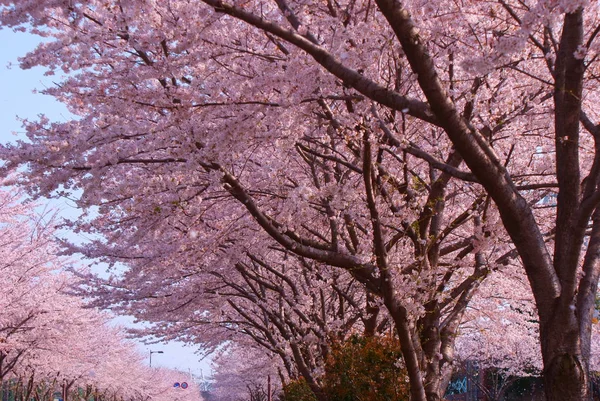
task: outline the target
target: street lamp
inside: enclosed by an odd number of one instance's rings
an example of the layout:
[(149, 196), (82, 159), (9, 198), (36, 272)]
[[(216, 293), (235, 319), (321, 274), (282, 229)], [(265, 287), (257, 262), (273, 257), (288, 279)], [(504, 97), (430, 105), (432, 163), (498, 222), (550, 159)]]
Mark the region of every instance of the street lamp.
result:
[(158, 350), (160, 351), (154, 351), (150, 350), (149, 353), (149, 364), (151, 368), (152, 364), (152, 354), (155, 353), (159, 354), (163, 354), (165, 352)]

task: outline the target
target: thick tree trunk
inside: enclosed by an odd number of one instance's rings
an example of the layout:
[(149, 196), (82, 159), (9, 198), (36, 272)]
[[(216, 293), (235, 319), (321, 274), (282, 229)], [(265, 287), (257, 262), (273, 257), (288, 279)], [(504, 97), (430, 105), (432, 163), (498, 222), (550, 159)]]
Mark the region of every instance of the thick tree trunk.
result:
[(424, 384), (426, 395), (427, 401), (438, 401), (443, 400), (444, 393), (447, 386), (450, 380), (450, 375), (445, 375), (440, 371), (439, 367), (439, 363), (435, 360), (427, 364), (427, 372), (425, 376), (425, 384)]
[(589, 349), (585, 346), (586, 340), (582, 328), (591, 327), (589, 293), (578, 297), (578, 267), (585, 234), (588, 227), (590, 215), (593, 209), (585, 205), (582, 195), (579, 148), (580, 132), (581, 106), (585, 66), (584, 60), (576, 56), (576, 50), (584, 44), (583, 7), (565, 15), (554, 74), (555, 82), (554, 98), (555, 113), (556, 173), (559, 188), (557, 202), (556, 229), (554, 259), (554, 268), (561, 283), (561, 295), (554, 302), (551, 315), (540, 314), (540, 336), (544, 366), (544, 379), (546, 398), (550, 401), (589, 400)]
[(443, 400), (445, 392), (451, 379), (452, 370), (442, 359), (442, 355), (440, 351), (443, 346), (439, 333), (439, 321), (434, 325), (424, 331), (436, 333), (431, 342), (428, 340), (424, 346), (423, 359), (425, 374), (425, 381), (424, 385), (427, 401), (436, 401)]
[(589, 400), (589, 353), (582, 349), (582, 345), (585, 341), (581, 338), (580, 325), (577, 310), (574, 305), (560, 298), (555, 308), (555, 313), (550, 320), (541, 322), (540, 335), (544, 365), (544, 387), (547, 401), (582, 401)]
[(590, 400), (587, 369), (581, 359), (581, 355), (563, 353), (555, 355), (552, 359), (546, 362), (546, 367), (544, 371), (544, 382), (546, 397), (547, 401), (579, 401)]
[(439, 329), (441, 325), (440, 317), (439, 315), (428, 321), (427, 327), (422, 327), (422, 336), (425, 335), (422, 340), (423, 346), (423, 359), (425, 374), (425, 384), (424, 384), (426, 395), (428, 401), (443, 400), (447, 388), (450, 382), (452, 374), (452, 368), (450, 362), (446, 359), (449, 351), (453, 351), (456, 332), (453, 333), (451, 339), (442, 337)]

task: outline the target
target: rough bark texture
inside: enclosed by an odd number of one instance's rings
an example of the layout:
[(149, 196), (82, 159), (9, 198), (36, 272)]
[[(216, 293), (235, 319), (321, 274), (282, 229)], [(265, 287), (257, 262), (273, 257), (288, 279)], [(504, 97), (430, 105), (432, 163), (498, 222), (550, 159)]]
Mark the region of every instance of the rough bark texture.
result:
[(557, 177), (559, 188), (557, 203), (556, 234), (553, 266), (559, 279), (561, 287), (560, 296), (553, 302), (552, 313), (548, 315), (540, 311), (540, 336), (544, 366), (544, 377), (546, 396), (549, 401), (562, 400), (585, 400), (589, 398), (589, 350), (581, 346), (586, 341), (582, 338), (580, 328), (591, 326), (589, 298), (577, 297), (579, 261), (584, 239), (591, 212), (582, 206), (579, 146), (580, 117), (583, 87), (584, 65), (583, 60), (575, 57), (576, 49), (583, 44), (583, 9), (565, 16), (563, 30), (556, 62), (554, 99), (555, 105), (555, 133)]
[(544, 380), (546, 396), (548, 401), (566, 401), (585, 400), (589, 399), (587, 374), (580, 360), (580, 356), (565, 353), (554, 356), (551, 360), (547, 362), (544, 374)]

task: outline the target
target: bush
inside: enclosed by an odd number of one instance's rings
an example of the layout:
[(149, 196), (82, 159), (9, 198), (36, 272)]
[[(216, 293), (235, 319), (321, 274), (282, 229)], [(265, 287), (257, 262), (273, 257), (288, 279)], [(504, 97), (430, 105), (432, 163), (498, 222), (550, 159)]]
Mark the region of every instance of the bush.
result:
[[(323, 387), (323, 391), (329, 401), (400, 401), (409, 399), (409, 388), (406, 372), (403, 366), (399, 344), (397, 340), (378, 337), (367, 338), (353, 335), (349, 340), (333, 344), (331, 352), (327, 359), (325, 367), (325, 374), (320, 379)], [(317, 401), (316, 397), (304, 379), (300, 379), (289, 383), (284, 387), (282, 401)]]
[(317, 401), (316, 397), (306, 381), (302, 377), (300, 379), (292, 381), (287, 384), (283, 387), (283, 394), (282, 401)]
[(399, 342), (394, 339), (379, 337), (364, 337), (354, 336), (345, 342), (333, 345), (331, 353), (327, 361), (323, 380), (325, 391), (330, 401), (372, 401), (405, 400), (409, 398), (407, 377), (402, 361)]

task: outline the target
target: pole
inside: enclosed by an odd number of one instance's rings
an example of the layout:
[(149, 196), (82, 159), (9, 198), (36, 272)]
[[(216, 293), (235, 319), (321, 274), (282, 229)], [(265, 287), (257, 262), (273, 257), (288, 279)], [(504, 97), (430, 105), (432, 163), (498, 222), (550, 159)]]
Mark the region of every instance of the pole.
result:
[(161, 351), (163, 350), (155, 351), (150, 350), (149, 353), (149, 366), (152, 367), (152, 355), (153, 353), (157, 353), (161, 354), (165, 352)]
[(268, 375), (267, 392), (267, 401), (272, 401), (271, 383), (271, 379), (270, 375)]

